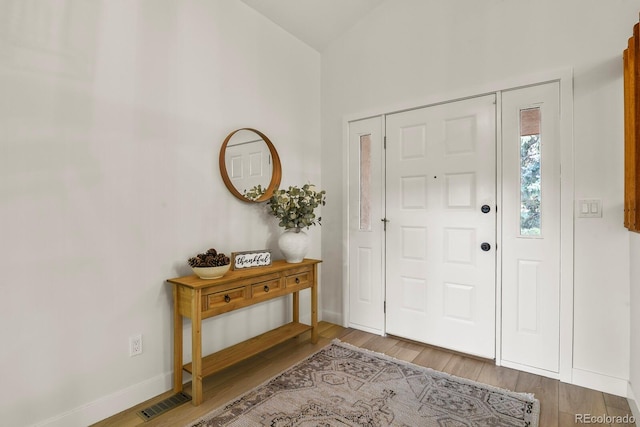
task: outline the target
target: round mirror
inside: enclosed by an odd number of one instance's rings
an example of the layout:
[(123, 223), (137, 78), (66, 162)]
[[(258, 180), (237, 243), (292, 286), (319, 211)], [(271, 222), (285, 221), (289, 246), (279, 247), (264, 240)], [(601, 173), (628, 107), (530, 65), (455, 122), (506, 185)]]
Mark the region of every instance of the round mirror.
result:
[(281, 178), (281, 165), (278, 153), (268, 137), (259, 131), (251, 128), (241, 128), (230, 133), (223, 142), (219, 157), (219, 165), (222, 178), (226, 186), (235, 197), (248, 202), (260, 202), (268, 200), (275, 189), (279, 186)]

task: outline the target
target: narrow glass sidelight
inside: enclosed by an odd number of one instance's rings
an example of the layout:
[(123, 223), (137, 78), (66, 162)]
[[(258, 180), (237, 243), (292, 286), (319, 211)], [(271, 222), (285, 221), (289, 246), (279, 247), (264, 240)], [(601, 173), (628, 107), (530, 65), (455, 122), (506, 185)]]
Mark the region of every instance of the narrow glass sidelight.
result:
[(520, 236), (541, 236), (541, 137), (540, 133), (541, 125), (541, 112), (540, 107), (520, 109), (520, 232)]
[(372, 147), (371, 139), (371, 135), (362, 135), (360, 138), (360, 170), (359, 203), (360, 207), (359, 218), (359, 229), (362, 231), (371, 231), (371, 158), (372, 154), (371, 151)]

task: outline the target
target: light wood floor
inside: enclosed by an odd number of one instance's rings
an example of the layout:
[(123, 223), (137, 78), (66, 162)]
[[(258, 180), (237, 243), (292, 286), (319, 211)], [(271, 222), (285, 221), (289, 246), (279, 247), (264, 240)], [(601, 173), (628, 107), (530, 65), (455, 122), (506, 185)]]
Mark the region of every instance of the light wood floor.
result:
[[(462, 377), (514, 391), (534, 393), (541, 404), (540, 427), (560, 427), (580, 425), (575, 423), (575, 414), (622, 416), (631, 413), (626, 399), (507, 368), (497, 367), (490, 361), (486, 361), (391, 337), (383, 337), (352, 329), (320, 322), (320, 340), (314, 345), (310, 343), (309, 333), (289, 341), (211, 377), (206, 378), (203, 385), (204, 402), (196, 408), (190, 403), (184, 404), (148, 422), (143, 421), (135, 412), (173, 395), (168, 392), (96, 424), (96, 427), (116, 426), (121, 427), (144, 426), (180, 426), (194, 420), (269, 379), (296, 362), (325, 346), (334, 338), (374, 351), (384, 353), (393, 357)], [(188, 384), (184, 391), (191, 393)], [(610, 424), (590, 424), (598, 426)]]

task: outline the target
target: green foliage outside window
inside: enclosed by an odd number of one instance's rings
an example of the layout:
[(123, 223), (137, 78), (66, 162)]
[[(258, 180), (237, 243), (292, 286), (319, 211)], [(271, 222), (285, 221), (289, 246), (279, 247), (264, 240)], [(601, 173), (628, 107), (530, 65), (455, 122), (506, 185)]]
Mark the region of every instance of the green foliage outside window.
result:
[(541, 235), (541, 217), (540, 213), (541, 203), (541, 174), (540, 170), (541, 162), (541, 156), (540, 135), (521, 136), (521, 150), (520, 154), (521, 162), (521, 219), (520, 223), (521, 235)]

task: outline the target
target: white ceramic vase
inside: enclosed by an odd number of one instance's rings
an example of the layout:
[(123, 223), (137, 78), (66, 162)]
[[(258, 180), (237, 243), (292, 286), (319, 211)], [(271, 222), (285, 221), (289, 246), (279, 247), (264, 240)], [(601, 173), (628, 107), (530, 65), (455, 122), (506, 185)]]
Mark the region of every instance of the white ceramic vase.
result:
[(294, 228), (292, 229), (288, 229), (278, 238), (278, 245), (285, 258), (288, 263), (298, 263), (302, 262), (308, 250), (309, 244), (309, 238), (307, 234), (299, 228)]

